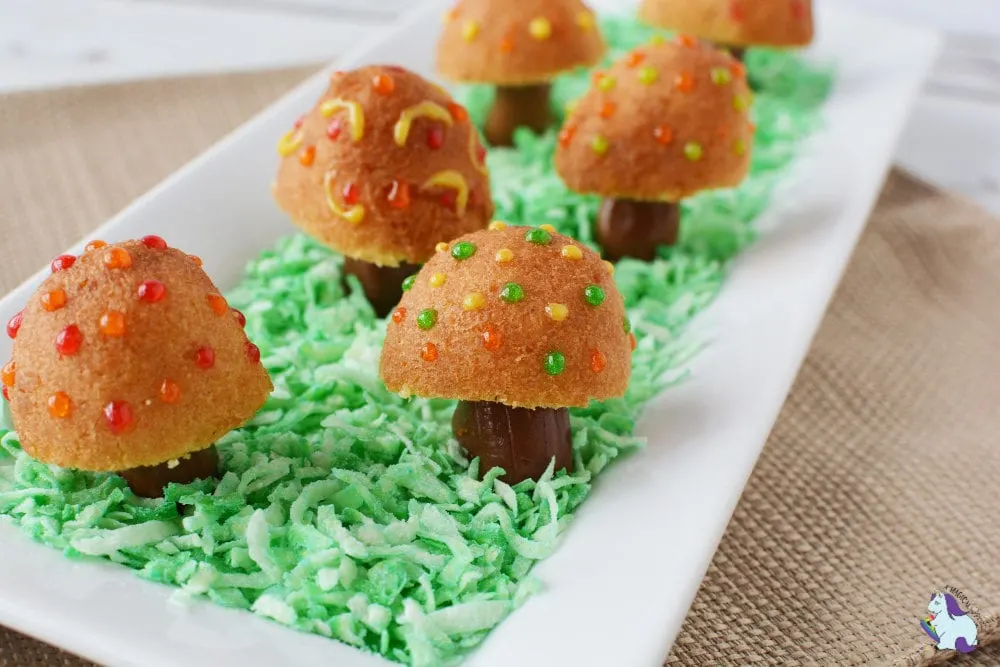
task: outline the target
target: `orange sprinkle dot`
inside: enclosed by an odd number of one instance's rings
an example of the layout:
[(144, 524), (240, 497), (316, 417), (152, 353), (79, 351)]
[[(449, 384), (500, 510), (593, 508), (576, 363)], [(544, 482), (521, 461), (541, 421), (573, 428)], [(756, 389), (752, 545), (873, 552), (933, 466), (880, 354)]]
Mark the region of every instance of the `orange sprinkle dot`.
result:
[(52, 312), (61, 309), (66, 305), (67, 299), (65, 291), (61, 289), (56, 289), (42, 294), (40, 303), (43, 309), (48, 312)]
[(132, 267), (132, 259), (130, 255), (125, 249), (116, 247), (106, 251), (103, 258), (103, 262), (108, 269), (126, 269)]
[(568, 146), (571, 142), (576, 132), (575, 126), (571, 125), (566, 125), (560, 132), (558, 138), (560, 145), (564, 147)]
[(468, 111), (461, 105), (454, 102), (449, 102), (447, 106), (449, 112), (456, 122), (463, 122), (468, 120)]
[(299, 161), (301, 165), (308, 167), (314, 163), (316, 155), (316, 150), (315, 146), (309, 146), (299, 155)]
[(632, 351), (634, 351), (636, 347), (637, 343), (636, 337), (633, 331), (629, 333), (630, 347)]
[(192, 255), (187, 256), (199, 267), (203, 266), (203, 260), (199, 257), (200, 256)]
[(120, 337), (124, 335), (126, 327), (124, 314), (117, 311), (108, 311), (101, 315), (99, 322), (99, 327), (102, 334), (112, 337)]
[(514, 48), (514, 43), (513, 39), (510, 35), (506, 35), (500, 40), (499, 48), (502, 53), (511, 53)]
[(680, 92), (689, 93), (693, 91), (695, 87), (695, 81), (692, 75), (687, 72), (682, 72), (675, 78), (675, 86)]
[(99, 240), (95, 240), (88, 243), (85, 247), (85, 252), (90, 252), (102, 249), (107, 246), (106, 242)]
[(230, 310), (227, 301), (223, 296), (216, 294), (211, 294), (207, 296), (207, 300), (210, 307), (215, 314), (220, 316), (224, 315)]
[(634, 51), (628, 55), (625, 61), (626, 66), (630, 68), (634, 68), (640, 64), (644, 61), (646, 56), (645, 53), (638, 51)]
[(181, 390), (179, 386), (169, 379), (164, 379), (159, 389), (159, 397), (162, 402), (170, 404), (175, 403), (181, 398)]
[(421, 350), (421, 357), (424, 361), (431, 362), (437, 361), (438, 357), (438, 350), (435, 344), (429, 342), (424, 344)]
[(405, 320), (406, 314), (406, 307), (399, 307), (393, 312), (392, 317), (392, 321), (397, 324), (401, 324)]
[(599, 114), (601, 117), (606, 119), (611, 118), (614, 114), (616, 109), (616, 105), (612, 102), (606, 102), (602, 107)]
[(410, 187), (408, 183), (404, 181), (393, 180), (387, 198), (388, 202), (391, 207), (401, 209), (409, 207), (411, 200)]
[(393, 78), (386, 74), (378, 74), (373, 77), (372, 82), (373, 89), (378, 93), (382, 95), (387, 95), (392, 94), (395, 89), (395, 83)]
[(751, 121), (748, 125), (751, 133), (755, 133), (757, 128), (756, 124), (752, 122)]
[(687, 48), (695, 48), (698, 44), (698, 40), (694, 37), (690, 35), (686, 35), (682, 34), (677, 36), (676, 41), (681, 45)]
[(663, 145), (670, 145), (674, 139), (674, 130), (669, 126), (665, 125), (661, 125), (654, 128), (653, 135), (658, 142)]
[(16, 362), (10, 361), (0, 369), (0, 381), (4, 386), (13, 387), (15, 383), (16, 367)]
[(746, 69), (745, 65), (741, 62), (733, 60), (734, 62), (730, 64), (729, 68), (731, 73), (735, 76), (741, 78), (745, 77), (746, 73)]
[(72, 403), (69, 397), (66, 393), (60, 391), (53, 394), (47, 399), (48, 410), (51, 416), (58, 419), (68, 418), (72, 411)]
[(481, 334), (484, 348), (489, 351), (497, 351), (502, 345), (502, 336), (499, 330), (494, 324), (491, 323), (486, 325)]
[(592, 371), (595, 373), (600, 373), (606, 366), (606, 357), (601, 353), (599, 349), (595, 348), (591, 354), (590, 366)]

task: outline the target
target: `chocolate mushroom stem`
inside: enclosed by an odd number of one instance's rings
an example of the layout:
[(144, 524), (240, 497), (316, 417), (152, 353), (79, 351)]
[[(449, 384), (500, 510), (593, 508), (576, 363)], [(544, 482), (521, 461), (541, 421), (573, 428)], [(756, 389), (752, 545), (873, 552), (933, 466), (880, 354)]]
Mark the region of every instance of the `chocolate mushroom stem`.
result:
[(148, 498), (162, 498), (164, 488), (171, 483), (186, 484), (198, 479), (219, 477), (219, 456), (216, 448), (212, 446), (179, 459), (154, 466), (148, 466), (130, 469), (120, 473), (137, 496)]
[(730, 46), (723, 44), (719, 44), (720, 48), (727, 49), (734, 59), (740, 62), (745, 62), (745, 58), (747, 50), (747, 47), (741, 46)]
[(495, 146), (513, 146), (513, 137), (515, 129), (519, 127), (526, 127), (537, 133), (543, 132), (553, 125), (554, 119), (550, 106), (551, 85), (547, 83), (520, 86), (497, 86), (494, 102), (489, 113), (485, 124), (484, 133), (489, 143)]
[(515, 484), (528, 478), (538, 479), (545, 471), (552, 459), (555, 458), (555, 470), (572, 470), (572, 444), (568, 410), (544, 408), (531, 409), (510, 407), (501, 403), (480, 401), (460, 401), (455, 410), (452, 421), (453, 432), (459, 443), (471, 456), (480, 458), (480, 472), (484, 473), (495, 467), (502, 467), (506, 474), (500, 478), (509, 484)]
[(408, 277), (421, 269), (419, 265), (403, 263), (396, 267), (379, 266), (365, 261), (352, 258), (345, 258), (343, 273), (344, 281), (346, 287), (346, 276), (351, 275), (357, 277), (360, 282), (365, 295), (375, 311), (377, 317), (386, 317), (399, 302), (402, 296), (402, 282)]
[(631, 257), (651, 262), (656, 257), (656, 247), (660, 245), (675, 245), (679, 235), (681, 212), (679, 203), (664, 201), (642, 201), (626, 199), (605, 199), (599, 212), (597, 228), (597, 241), (602, 246), (605, 258), (615, 261), (624, 257)]

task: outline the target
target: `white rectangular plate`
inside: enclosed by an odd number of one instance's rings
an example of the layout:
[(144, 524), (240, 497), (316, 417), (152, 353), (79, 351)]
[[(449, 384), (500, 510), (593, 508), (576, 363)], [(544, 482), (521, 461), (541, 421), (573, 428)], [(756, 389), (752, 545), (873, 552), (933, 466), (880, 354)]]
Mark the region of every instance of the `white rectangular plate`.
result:
[[(720, 298), (698, 321), (714, 331), (714, 343), (694, 362), (694, 378), (651, 403), (638, 429), (649, 440), (649, 448), (611, 467), (599, 480), (556, 554), (535, 569), (546, 589), (505, 621), (470, 659), (469, 665), (507, 667), (515, 655), (517, 665), (660, 665), (674, 639), (879, 192), (905, 119), (940, 44), (937, 35), (822, 4), (818, 15), (820, 35), (810, 57), (837, 63), (837, 86), (824, 111), (825, 129), (810, 141), (760, 224), (765, 233), (739, 260)], [(142, 581), (124, 568), (104, 563), (70, 562), (57, 551), (33, 544), (10, 525), (0, 523), (0, 622), (105, 664), (156, 666), (318, 664), (358, 667), (385, 663), (334, 641), (298, 633), (250, 615), (199, 602), (183, 606), (170, 601), (171, 589)], [(154, 233), (205, 259), (205, 269), (225, 288), (238, 281), (246, 261), (293, 229), (271, 203), (269, 186), (276, 168), (275, 141), (304, 109), (310, 108), (326, 86), (327, 73), (317, 75), (142, 198), (93, 235), (113, 241)], [(337, 66), (394, 61), (431, 76), (439, 7), (431, 7), (408, 18), (397, 33)], [(18, 310), (45, 273), (41, 272), (0, 302), (0, 323)], [(0, 339), (0, 360), (9, 356), (10, 341)]]

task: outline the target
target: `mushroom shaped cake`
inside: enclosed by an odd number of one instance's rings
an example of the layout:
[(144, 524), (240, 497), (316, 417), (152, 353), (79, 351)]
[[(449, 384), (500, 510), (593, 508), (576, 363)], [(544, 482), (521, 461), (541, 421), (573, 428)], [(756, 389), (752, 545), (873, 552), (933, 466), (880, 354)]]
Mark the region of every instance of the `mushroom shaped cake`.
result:
[(95, 240), (81, 257), (61, 256), (52, 263), (53, 272), (6, 327), (14, 341), (12, 359), (3, 370), (4, 396), (9, 400), (11, 417), (25, 452), (46, 463), (90, 471), (120, 472), (138, 496), (157, 497), (168, 482), (184, 483), (217, 474), (218, 458), (212, 443), (252, 417), (273, 388), (258, 351), (243, 332), (244, 316), (230, 307), (195, 258), (170, 247), (159, 237), (148, 236), (141, 240), (109, 245)]
[(639, 11), (642, 20), (657, 26), (693, 35), (711, 41), (720, 46), (729, 48), (735, 57), (742, 59), (745, 49), (752, 46), (783, 47), (796, 47), (808, 45), (812, 41), (814, 33), (812, 5), (811, 0), (644, 0)]
[(404, 295), (389, 324), (379, 369), (387, 387), (403, 396), (451, 398), (460, 400), (453, 416), (453, 431), (459, 443), (473, 456), (481, 458), (481, 473), (499, 465), (505, 470), (504, 480), (512, 483), (540, 476), (554, 457), (556, 470), (573, 468), (568, 408), (623, 395), (630, 377), (633, 336), (612, 274), (613, 268), (594, 252), (547, 226), (532, 228), (493, 223), (490, 229), (461, 237), (445, 247), (408, 281)]
[(561, 131), (555, 157), (555, 168), (570, 189), (604, 196), (595, 236), (610, 260), (628, 256), (650, 261), (655, 257), (656, 246), (675, 244), (680, 230), (680, 201), (702, 190), (735, 186), (741, 182), (749, 170), (753, 128), (747, 113), (752, 99), (745, 77), (745, 68), (729, 55), (691, 37), (682, 36), (673, 42), (655, 42), (633, 51), (604, 72), (596, 73), (593, 87), (579, 99)]
[(576, 68), (595, 66), (604, 55), (606, 47), (593, 14), (580, 0), (461, 0), (445, 15), (445, 24), (437, 49), (437, 70), (443, 77), (458, 82), (496, 85), (495, 100), (485, 124), (484, 133), (490, 144), (498, 146), (512, 146), (514, 129), (524, 126), (538, 133), (548, 129), (554, 121), (550, 106), (550, 83), (557, 75)]
[(400, 283), (433, 254), (435, 241), (485, 228), (492, 216), (493, 208), (485, 159), (486, 154), (465, 109), (439, 87), (400, 67), (372, 66), (333, 75), (329, 87), (315, 107), (278, 143), (281, 161), (273, 193), (278, 204), (296, 224), (324, 244), (346, 255), (344, 273), (357, 276), (378, 316), (384, 317), (400, 299)]

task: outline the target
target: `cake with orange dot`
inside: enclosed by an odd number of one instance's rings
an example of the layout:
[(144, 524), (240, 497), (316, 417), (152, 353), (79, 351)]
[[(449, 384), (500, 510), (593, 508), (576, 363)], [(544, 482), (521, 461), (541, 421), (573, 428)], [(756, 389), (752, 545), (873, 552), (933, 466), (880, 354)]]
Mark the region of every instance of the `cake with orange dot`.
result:
[(380, 374), (389, 389), (401, 395), (460, 399), (452, 421), (455, 437), (471, 455), (480, 457), (482, 473), (498, 465), (505, 470), (504, 480), (515, 482), (540, 476), (554, 456), (556, 469), (572, 469), (568, 407), (587, 406), (590, 401), (622, 396), (629, 381), (634, 340), (621, 296), (613, 281), (613, 267), (588, 248), (546, 225), (538, 228), (506, 225), (497, 221), (488, 230), (466, 235), (442, 247), (418, 274), (408, 279), (402, 300), (392, 315), (382, 352)]
[(493, 210), (484, 150), (465, 109), (440, 88), (402, 67), (372, 66), (335, 74), (320, 101), (278, 142), (281, 161), (273, 192), (278, 204), (296, 224), (324, 244), (346, 255), (345, 273), (357, 276), (377, 314), (384, 317), (398, 301), (400, 282), (433, 254), (436, 239), (449, 239), (487, 226)]
[(650, 24), (703, 38), (730, 49), (735, 57), (742, 59), (745, 48), (755, 46), (780, 47), (800, 47), (810, 44), (814, 35), (812, 0), (643, 0), (639, 12), (641, 18)]
[(484, 127), (485, 136), (492, 145), (512, 146), (514, 129), (524, 126), (538, 133), (548, 129), (554, 121), (550, 108), (550, 83), (557, 75), (581, 67), (589, 67), (598, 63), (607, 49), (592, 11), (579, 0), (461, 0), (446, 13), (437, 52), (437, 68), (440, 75), (457, 82), (496, 85), (495, 100)]
[(52, 263), (52, 271), (25, 306), (7, 325), (7, 334), (14, 339), (12, 358), (3, 368), (2, 385), (24, 451), (44, 462), (81, 470), (121, 472), (138, 495), (158, 496), (165, 484), (215, 475), (218, 461), (212, 443), (251, 418), (273, 389), (257, 348), (244, 334), (242, 314), (232, 309), (193, 257), (170, 247), (159, 237), (147, 236), (140, 240), (110, 245), (93, 241), (81, 257), (61, 256)]
[(608, 258), (633, 257), (652, 261), (658, 245), (671, 245), (677, 242), (680, 225), (680, 201), (701, 191), (738, 185), (748, 173), (753, 132), (749, 111), (752, 100), (743, 65), (724, 52), (694, 38), (682, 35), (669, 42), (659, 40), (635, 49), (606, 70), (595, 73), (591, 89), (580, 98), (561, 129), (555, 156), (556, 169), (569, 188), (578, 192), (596, 194), (605, 198), (599, 217), (596, 236)]

